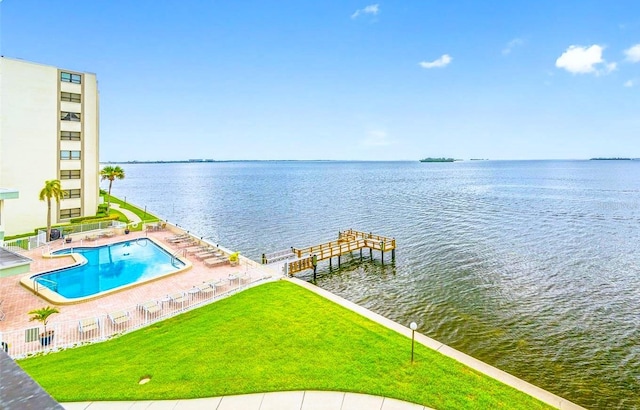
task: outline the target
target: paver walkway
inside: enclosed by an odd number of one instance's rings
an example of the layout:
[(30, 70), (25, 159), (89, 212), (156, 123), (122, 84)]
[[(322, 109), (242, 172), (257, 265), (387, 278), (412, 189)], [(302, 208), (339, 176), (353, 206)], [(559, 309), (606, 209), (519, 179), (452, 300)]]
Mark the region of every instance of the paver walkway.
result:
[(171, 400), (120, 402), (86, 402), (60, 403), (66, 410), (142, 410), (191, 410), (204, 409), (227, 410), (427, 410), (431, 409), (424, 406), (389, 398), (354, 393), (315, 391), (294, 391), (290, 392), (278, 392), (196, 399), (184, 400)]

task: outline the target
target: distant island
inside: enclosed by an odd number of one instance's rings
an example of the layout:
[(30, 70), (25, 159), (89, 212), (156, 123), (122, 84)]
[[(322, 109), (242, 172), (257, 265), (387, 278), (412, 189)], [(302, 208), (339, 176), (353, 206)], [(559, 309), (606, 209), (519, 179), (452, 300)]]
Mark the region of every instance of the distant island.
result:
[(187, 160), (152, 160), (140, 161), (136, 160), (122, 161), (100, 161), (100, 163), (107, 164), (153, 164), (176, 163), (192, 163), (215, 162), (225, 162), (211, 159), (189, 159)]
[(472, 158), (469, 160), (474, 161), (486, 161), (489, 159), (483, 158)]
[(429, 157), (427, 158), (421, 159), (418, 161), (423, 162), (453, 162), (457, 160), (453, 158), (446, 158), (442, 157), (438, 158)]
[(634, 160), (633, 158), (623, 157), (598, 157), (594, 158), (589, 159), (591, 160)]

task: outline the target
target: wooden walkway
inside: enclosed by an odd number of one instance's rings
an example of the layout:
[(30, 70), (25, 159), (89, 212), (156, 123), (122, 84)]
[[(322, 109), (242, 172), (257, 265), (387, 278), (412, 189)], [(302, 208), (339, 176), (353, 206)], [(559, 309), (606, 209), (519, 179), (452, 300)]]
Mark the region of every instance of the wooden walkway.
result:
[(293, 247), (288, 250), (262, 255), (262, 263), (266, 264), (284, 261), (284, 265), (285, 273), (290, 276), (305, 270), (313, 269), (315, 274), (317, 266), (320, 261), (328, 260), (331, 266), (333, 258), (337, 258), (339, 268), (341, 256), (347, 254), (359, 251), (361, 258), (363, 250), (368, 248), (371, 259), (375, 250), (381, 253), (382, 262), (384, 263), (384, 253), (391, 250), (392, 260), (395, 259), (396, 242), (394, 238), (349, 229), (345, 231), (339, 232), (337, 240), (302, 248), (297, 248)]

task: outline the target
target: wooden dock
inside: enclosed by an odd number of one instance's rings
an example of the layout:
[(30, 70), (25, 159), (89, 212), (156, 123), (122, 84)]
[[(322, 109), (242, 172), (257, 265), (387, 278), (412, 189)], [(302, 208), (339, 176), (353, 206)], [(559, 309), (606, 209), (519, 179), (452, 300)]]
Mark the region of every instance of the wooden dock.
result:
[(341, 256), (359, 251), (362, 259), (364, 249), (369, 249), (369, 255), (372, 260), (374, 250), (379, 251), (381, 255), (382, 263), (384, 263), (384, 253), (390, 251), (393, 261), (395, 257), (396, 242), (394, 238), (349, 229), (345, 231), (339, 232), (337, 240), (302, 248), (298, 248), (292, 247), (291, 249), (262, 255), (262, 264), (268, 264), (284, 261), (284, 268), (285, 274), (291, 276), (302, 271), (313, 269), (315, 275), (318, 262), (328, 260), (331, 267), (333, 258), (337, 258), (338, 266), (340, 268)]

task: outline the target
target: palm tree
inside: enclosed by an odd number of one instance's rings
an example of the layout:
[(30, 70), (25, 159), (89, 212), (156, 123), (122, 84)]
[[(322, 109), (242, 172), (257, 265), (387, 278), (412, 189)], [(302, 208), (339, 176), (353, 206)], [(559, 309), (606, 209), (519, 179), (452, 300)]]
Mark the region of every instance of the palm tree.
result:
[(60, 180), (55, 179), (45, 181), (45, 187), (40, 191), (39, 198), (42, 201), (47, 200), (47, 226), (46, 241), (50, 241), (51, 229), (51, 200), (54, 199), (59, 206), (60, 201), (65, 195), (64, 191), (61, 189)]
[(42, 322), (44, 326), (44, 330), (43, 334), (46, 335), (47, 333), (46, 328), (49, 318), (52, 314), (59, 313), (58, 308), (48, 306), (46, 307), (30, 311), (27, 313), (33, 316), (28, 320), (32, 321), (36, 320), (37, 321)]
[(114, 167), (110, 166), (105, 166), (100, 172), (102, 182), (103, 180), (109, 180), (108, 196), (107, 213), (109, 215), (110, 208), (110, 204), (111, 192), (112, 184), (115, 179), (119, 179), (121, 180), (125, 178), (125, 172), (121, 167), (117, 166)]

